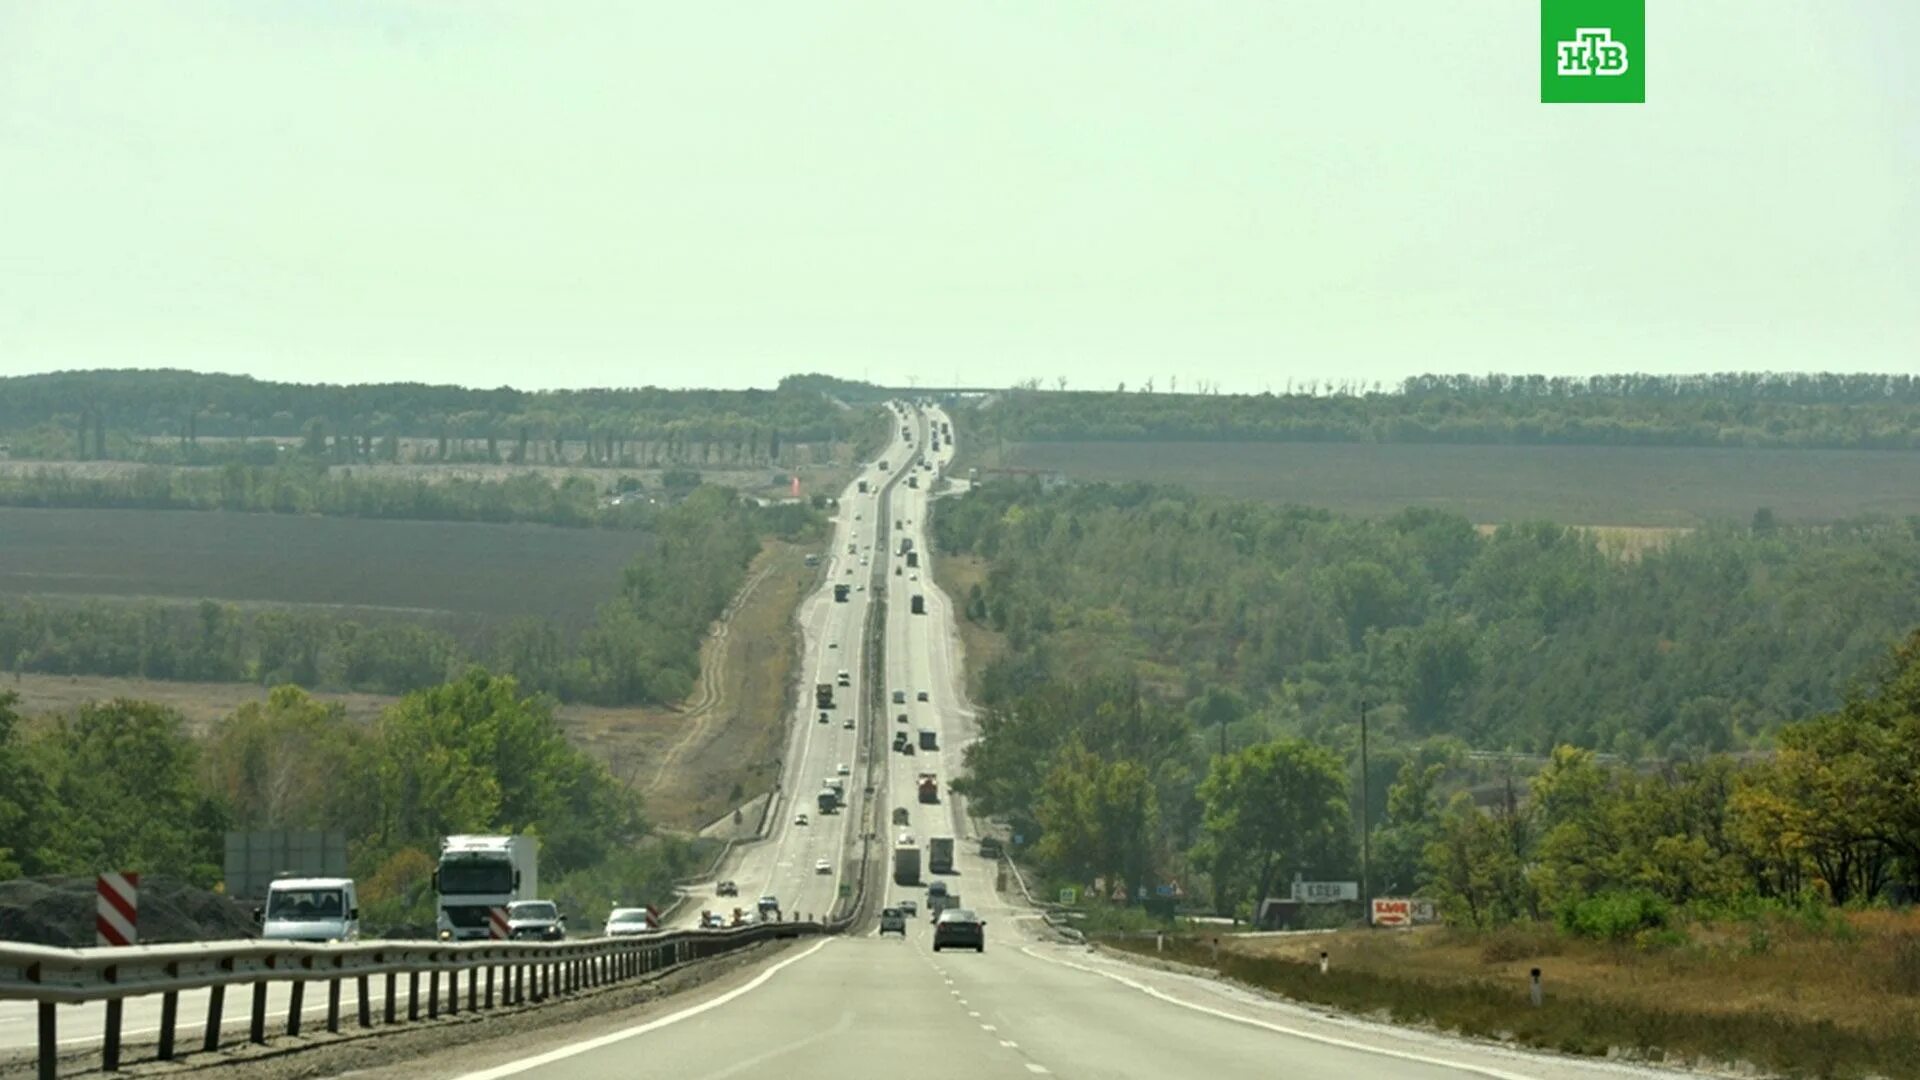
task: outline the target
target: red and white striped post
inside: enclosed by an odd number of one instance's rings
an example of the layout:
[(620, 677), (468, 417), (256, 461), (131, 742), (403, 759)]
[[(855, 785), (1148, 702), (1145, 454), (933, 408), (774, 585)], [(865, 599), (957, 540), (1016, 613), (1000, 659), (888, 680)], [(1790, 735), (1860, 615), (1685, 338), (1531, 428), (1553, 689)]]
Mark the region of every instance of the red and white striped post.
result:
[(509, 925), (507, 908), (497, 906), (489, 909), (489, 940), (506, 940), (509, 935)]
[(97, 944), (103, 946), (128, 946), (137, 942), (138, 889), (139, 875), (133, 872), (106, 872), (97, 877), (96, 928)]

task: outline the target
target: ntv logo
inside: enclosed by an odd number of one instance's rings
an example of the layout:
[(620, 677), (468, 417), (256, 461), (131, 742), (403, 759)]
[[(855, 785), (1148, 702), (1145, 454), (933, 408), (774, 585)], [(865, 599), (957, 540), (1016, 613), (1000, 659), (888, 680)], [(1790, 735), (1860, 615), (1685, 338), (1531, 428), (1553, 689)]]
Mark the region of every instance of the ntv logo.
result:
[(1645, 0), (1542, 0), (1538, 60), (1541, 73), (1541, 101), (1551, 103), (1644, 103), (1649, 53), (1646, 33)]
[(1557, 41), (1558, 61), (1557, 74), (1561, 76), (1623, 76), (1629, 68), (1628, 51), (1624, 43), (1614, 41), (1609, 28), (1580, 28), (1575, 31), (1575, 39)]

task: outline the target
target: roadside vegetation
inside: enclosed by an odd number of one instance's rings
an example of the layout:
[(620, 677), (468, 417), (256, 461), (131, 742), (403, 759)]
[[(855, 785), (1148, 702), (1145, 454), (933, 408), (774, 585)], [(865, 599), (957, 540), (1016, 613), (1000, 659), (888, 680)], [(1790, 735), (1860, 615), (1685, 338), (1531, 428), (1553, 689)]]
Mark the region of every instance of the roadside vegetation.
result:
[(370, 926), (431, 930), (431, 874), (440, 835), (504, 830), (539, 835), (546, 890), (577, 912), (599, 913), (616, 901), (667, 897), (671, 880), (693, 862), (687, 844), (652, 835), (635, 792), (615, 782), (600, 762), (567, 744), (548, 699), (527, 693), (514, 679), (475, 669), (452, 681), (407, 695), (367, 726), (294, 687), (278, 687), (265, 703), (244, 706), (197, 740), (177, 713), (145, 702), (122, 700), (86, 705), (70, 715), (29, 723), (15, 713), (11, 694), (0, 694), (0, 813), (0, 877), (89, 874), (104, 866), (164, 870), (206, 887), (218, 883), (226, 828), (326, 828), (343, 830)]
[[(1195, 966), (1295, 1000), (1471, 1036), (1569, 1053), (1713, 1068), (1740, 1063), (1792, 1077), (1920, 1077), (1920, 925), (1912, 912), (1837, 912), (1821, 906), (1753, 903), (1742, 909), (1675, 918), (1658, 947), (1592, 939), (1526, 925), (1490, 930), (1429, 928), (1408, 932), (1352, 931), (1303, 937), (1252, 939), (1221, 935), (1217, 964), (1209, 932), (1168, 936), (1163, 953), (1151, 939), (1109, 938), (1110, 947)], [(1531, 1007), (1528, 986), (1532, 968), (1543, 970), (1543, 1005)], [(1320, 951), (1329, 953), (1329, 973), (1319, 972)]]
[(1397, 390), (1337, 379), (1289, 381), (1279, 394), (1225, 395), (1202, 385), (1180, 394), (1176, 376), (1158, 393), (1154, 382), (1115, 391), (1042, 391), (1037, 379), (967, 416), (968, 430), (985, 441), (1227, 441), (1737, 447), (1920, 450), (1920, 379), (1908, 375), (1733, 373), (1691, 376), (1624, 375), (1587, 377), (1430, 375), (1406, 379)]

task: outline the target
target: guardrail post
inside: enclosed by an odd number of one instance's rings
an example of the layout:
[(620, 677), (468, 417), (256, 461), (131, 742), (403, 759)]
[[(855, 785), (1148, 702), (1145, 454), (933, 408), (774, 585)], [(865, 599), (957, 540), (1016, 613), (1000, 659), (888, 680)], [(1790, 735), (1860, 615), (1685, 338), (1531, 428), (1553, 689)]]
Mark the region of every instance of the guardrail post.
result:
[(367, 1028), (371, 1026), (371, 1004), (369, 999), (370, 985), (369, 975), (361, 974), (356, 977), (357, 1005), (357, 1017), (360, 1028)]
[(436, 968), (428, 973), (427, 1011), (429, 1019), (437, 1019), (439, 1012), (439, 1001), (440, 971)]
[(388, 971), (385, 977), (384, 1010), (384, 1023), (390, 1025), (396, 1023), (396, 988), (398, 976), (398, 972)]
[(495, 965), (489, 963), (485, 968), (485, 993), (484, 997), (485, 1007), (490, 1010), (495, 1007)]
[(208, 1003), (207, 1019), (203, 1039), (203, 1051), (210, 1053), (218, 1049), (220, 1042), (224, 996), (226, 989), (224, 985), (217, 985), (210, 988)]
[(51, 1002), (41, 1001), (38, 1006), (38, 1075), (41, 1080), (55, 1080), (58, 1072), (58, 1055), (56, 1005)]
[(408, 1021), (413, 1022), (419, 1019), (420, 996), (419, 991), (419, 973), (411, 970), (408, 974), (409, 991), (408, 1012)]
[(256, 981), (253, 985), (253, 993), (251, 1010), (250, 1041), (257, 1044), (264, 1044), (266, 1037), (265, 1025), (266, 1017), (267, 991), (268, 984), (264, 981)]
[(449, 993), (448, 1000), (448, 1011), (450, 1015), (458, 1015), (460, 1008), (460, 970), (456, 968), (448, 972)]
[(290, 1004), (287, 1016), (287, 1028), (286, 1035), (291, 1036), (297, 1036), (300, 1031), (304, 999), (304, 982), (295, 979), (290, 985)]
[(115, 998), (106, 1001), (104, 1034), (102, 1052), (102, 1070), (108, 1072), (118, 1071), (120, 1059), (120, 1041), (123, 1013), (123, 999)]
[(175, 1030), (177, 1025), (178, 991), (166, 991), (162, 997), (161, 1023), (158, 1040), (158, 1059), (163, 1060), (170, 1060), (174, 1057)]
[(339, 1021), (341, 990), (339, 977), (329, 980), (328, 986), (327, 1029), (329, 1033), (337, 1034), (339, 1030)]
[(469, 968), (467, 972), (467, 1011), (472, 1012), (477, 1010), (477, 997), (479, 977), (478, 969)]

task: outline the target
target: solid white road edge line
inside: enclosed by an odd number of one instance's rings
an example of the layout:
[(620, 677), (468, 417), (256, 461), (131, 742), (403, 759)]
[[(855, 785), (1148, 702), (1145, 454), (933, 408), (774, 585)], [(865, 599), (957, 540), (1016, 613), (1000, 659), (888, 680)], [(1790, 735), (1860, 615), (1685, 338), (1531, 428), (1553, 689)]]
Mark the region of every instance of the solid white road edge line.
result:
[(833, 938), (827, 938), (801, 953), (773, 965), (749, 982), (705, 1002), (633, 1027), (565, 1046), (555, 1050), (490, 1068), (460, 1075), (456, 1080), (497, 1080), (585, 1053), (666, 1027), (725, 1005), (762, 986), (780, 971), (811, 956), (833, 942)]
[(1183, 1000), (1125, 976), (1041, 954), (1028, 947), (1020, 950), (1035, 959), (1106, 978), (1173, 1005), (1229, 1021), (1331, 1046), (1489, 1077), (1495, 1080), (1537, 1080), (1529, 1075), (1407, 1051), (1386, 1048), (1255, 1019)]

